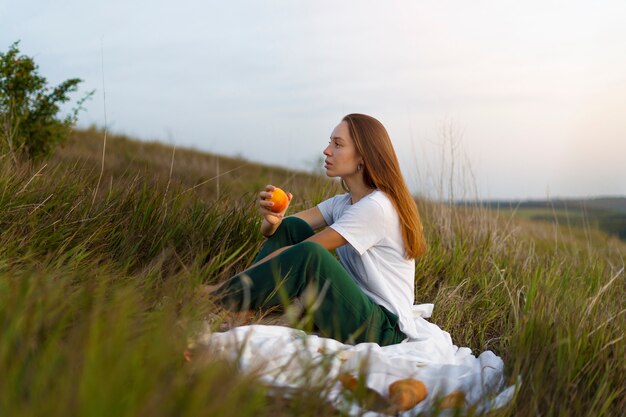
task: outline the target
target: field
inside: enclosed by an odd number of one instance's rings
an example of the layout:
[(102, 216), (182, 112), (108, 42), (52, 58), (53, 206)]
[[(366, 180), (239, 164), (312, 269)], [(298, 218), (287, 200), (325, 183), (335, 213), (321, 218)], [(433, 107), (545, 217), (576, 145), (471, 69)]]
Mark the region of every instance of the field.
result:
[[(300, 416), (339, 415), (312, 390), (305, 390), (287, 400), (273, 396), (252, 376), (239, 375), (234, 365), (209, 356), (201, 365), (183, 360), (188, 340), (206, 317), (227, 315), (196, 291), (201, 284), (216, 283), (249, 266), (262, 241), (254, 195), (269, 182), (294, 193), (293, 211), (309, 207), (340, 191), (336, 183), (304, 173), (119, 137), (108, 136), (103, 166), (103, 132), (93, 129), (79, 132), (46, 164), (13, 166), (5, 157), (0, 162), (0, 416)], [(503, 358), (510, 383), (520, 374), (524, 384), (512, 404), (489, 415), (498, 416), (619, 416), (626, 410), (626, 321), (625, 242), (596, 229), (533, 221), (484, 207), (452, 206), (417, 198), (430, 250), (416, 264), (416, 301), (436, 304), (432, 320), (451, 334), (456, 345), (471, 347), (475, 353), (490, 349)], [(258, 312), (250, 322), (267, 322), (268, 312)]]
[(574, 227), (580, 229), (599, 229), (610, 235), (616, 236), (626, 242), (626, 198), (614, 197), (612, 198), (600, 198), (581, 200), (563, 200), (511, 202), (497, 201), (483, 202), (484, 205), (494, 210), (508, 210), (512, 215), (528, 219), (555, 223), (570, 229)]

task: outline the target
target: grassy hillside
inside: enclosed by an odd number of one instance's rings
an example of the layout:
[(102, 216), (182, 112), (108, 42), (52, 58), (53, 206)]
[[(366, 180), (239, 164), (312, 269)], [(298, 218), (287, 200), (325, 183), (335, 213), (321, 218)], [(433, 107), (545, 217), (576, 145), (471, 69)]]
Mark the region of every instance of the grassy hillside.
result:
[[(136, 141), (122, 135), (108, 135), (105, 152), (106, 156), (101, 184), (106, 189), (110, 188), (114, 182), (122, 176), (126, 178), (140, 176), (143, 182), (167, 185), (184, 190), (192, 189), (195, 197), (205, 201), (220, 199), (238, 200), (244, 193), (256, 193), (270, 183), (287, 190), (300, 189), (319, 191), (316, 187), (334, 186), (327, 181), (322, 181), (306, 172), (286, 169), (278, 166), (263, 165), (245, 160), (209, 154), (186, 148), (175, 148), (158, 142)], [(99, 175), (101, 170), (104, 133), (100, 129), (76, 130), (68, 142), (54, 157), (52, 162), (56, 164), (76, 165), (80, 172), (87, 172), (91, 175)]]
[[(12, 416), (200, 416), (307, 416), (337, 414), (310, 389), (284, 401), (273, 397), (252, 377), (241, 377), (230, 364), (209, 356), (202, 364), (184, 362), (183, 352), (197, 325), (211, 314), (225, 314), (195, 291), (201, 283), (216, 283), (249, 266), (262, 241), (254, 194), (268, 182), (294, 192), (293, 211), (310, 206), (338, 192), (336, 183), (309, 175), (181, 149), (109, 136), (102, 176), (102, 131), (81, 131), (45, 165), (15, 167), (0, 159), (0, 415)], [(514, 404), (491, 415), (504, 416), (617, 416), (626, 408), (625, 277), (626, 244), (599, 231), (534, 222), (481, 208), (453, 207), (419, 199), (430, 251), (416, 263), (416, 302), (435, 302), (436, 308), (431, 320), (450, 332), (456, 345), (471, 347), (476, 353), (489, 348), (504, 359), (511, 382), (520, 373), (524, 382)], [(266, 321), (265, 312), (259, 312), (251, 321)]]

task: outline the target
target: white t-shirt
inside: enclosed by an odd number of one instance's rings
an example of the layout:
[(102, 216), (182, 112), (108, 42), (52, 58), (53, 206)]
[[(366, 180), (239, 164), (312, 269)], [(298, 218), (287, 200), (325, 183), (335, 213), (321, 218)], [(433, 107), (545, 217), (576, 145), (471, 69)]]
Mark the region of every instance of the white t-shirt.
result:
[(378, 304), (383, 306), (398, 316), (400, 330), (412, 339), (418, 337), (413, 316), (415, 261), (404, 258), (405, 247), (402, 237), (399, 216), (389, 197), (383, 192), (377, 189), (352, 205), (350, 194), (339, 194), (317, 205), (327, 224), (349, 242), (336, 249), (340, 262), (368, 297)]

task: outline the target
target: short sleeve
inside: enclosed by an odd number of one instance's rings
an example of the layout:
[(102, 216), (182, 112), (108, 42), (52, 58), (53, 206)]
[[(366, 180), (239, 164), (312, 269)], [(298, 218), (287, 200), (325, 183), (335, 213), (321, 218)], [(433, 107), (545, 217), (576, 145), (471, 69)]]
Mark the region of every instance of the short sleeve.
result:
[(324, 201), (318, 204), (317, 206), (321, 213), (327, 225), (331, 225), (334, 221), (334, 209), (341, 195), (337, 195)]
[(344, 237), (348, 242), (360, 255), (364, 254), (366, 250), (380, 242), (385, 236), (385, 213), (381, 204), (376, 200), (369, 198), (365, 198), (360, 201), (346, 210), (340, 218), (335, 220), (330, 227)]

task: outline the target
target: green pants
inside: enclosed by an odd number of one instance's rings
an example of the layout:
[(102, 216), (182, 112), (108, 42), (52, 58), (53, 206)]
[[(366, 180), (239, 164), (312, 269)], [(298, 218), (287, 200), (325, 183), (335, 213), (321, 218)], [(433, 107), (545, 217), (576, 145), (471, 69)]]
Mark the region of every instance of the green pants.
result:
[(315, 301), (310, 303), (308, 314), (316, 331), (323, 337), (330, 337), (345, 343), (376, 342), (382, 346), (401, 342), (406, 337), (398, 328), (398, 317), (366, 296), (349, 274), (331, 253), (318, 243), (303, 241), (315, 233), (305, 221), (295, 217), (286, 217), (272, 236), (266, 241), (256, 258), (255, 263), (281, 247), (292, 246), (273, 258), (231, 278), (217, 292), (219, 302), (226, 307), (235, 311), (280, 305), (287, 305), (290, 299), (300, 296), (306, 291), (304, 298)]

